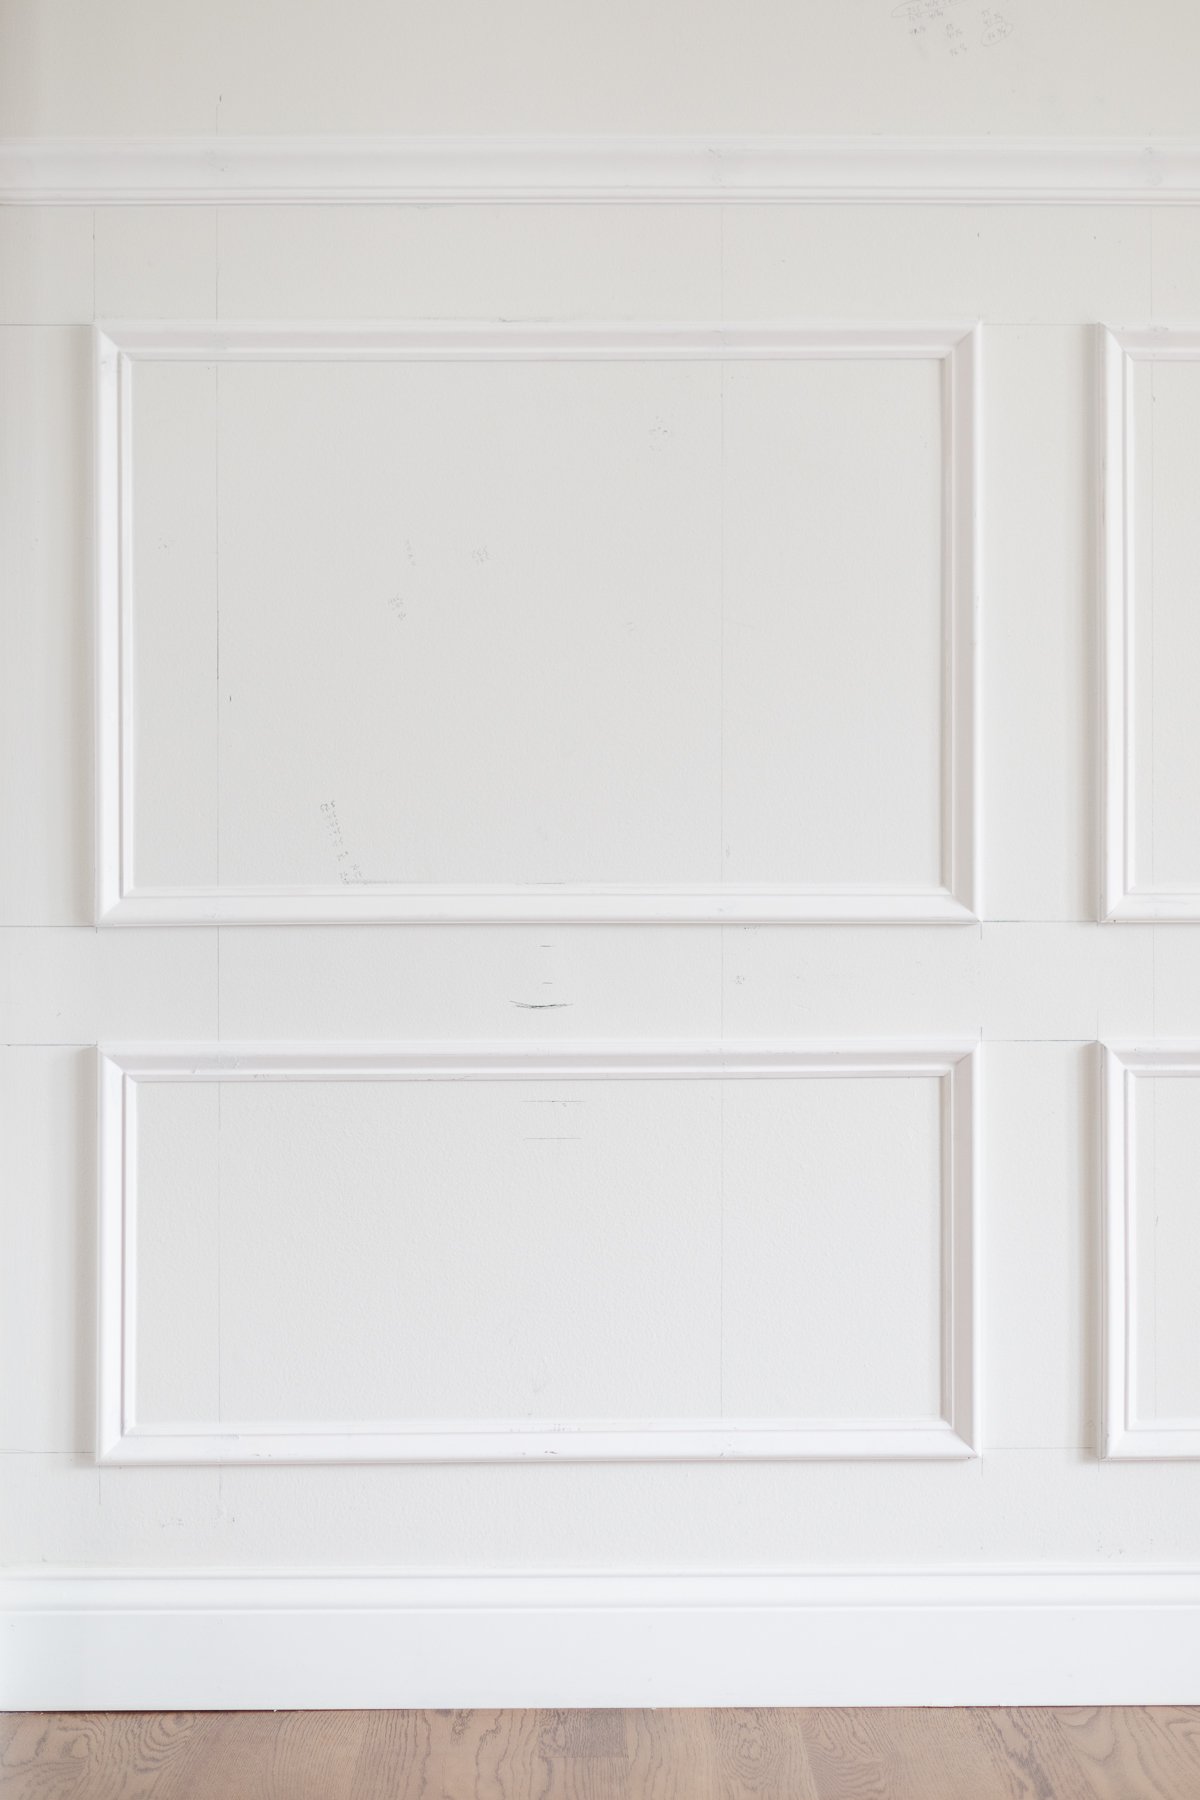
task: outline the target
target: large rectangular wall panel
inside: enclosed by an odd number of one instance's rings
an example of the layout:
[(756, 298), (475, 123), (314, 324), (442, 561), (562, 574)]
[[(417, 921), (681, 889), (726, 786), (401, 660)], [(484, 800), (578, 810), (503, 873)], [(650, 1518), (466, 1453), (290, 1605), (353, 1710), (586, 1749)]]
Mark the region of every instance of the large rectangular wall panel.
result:
[(1104, 1320), (1105, 1454), (1111, 1458), (1200, 1458), (1200, 1335), (1197, 1331), (1196, 1297), (1200, 1275), (1200, 1042), (1167, 1042), (1105, 1048), (1105, 1297)]
[(958, 1045), (623, 1044), (113, 1047), (101, 1056), (101, 1456), (111, 1462), (335, 1462), (971, 1456), (977, 1446), (973, 1053)]
[(1195, 503), (1200, 479), (1200, 328), (1157, 327), (1101, 332), (1103, 411), (1103, 496), (1105, 793), (1102, 916), (1114, 920), (1200, 921), (1200, 714), (1195, 701), (1200, 682), (1200, 624), (1196, 572), (1200, 562), (1200, 514)]
[(441, 326), (122, 326), (98, 332), (99, 918), (106, 923), (530, 920), (965, 920), (977, 913), (975, 791), (977, 335), (963, 327)]

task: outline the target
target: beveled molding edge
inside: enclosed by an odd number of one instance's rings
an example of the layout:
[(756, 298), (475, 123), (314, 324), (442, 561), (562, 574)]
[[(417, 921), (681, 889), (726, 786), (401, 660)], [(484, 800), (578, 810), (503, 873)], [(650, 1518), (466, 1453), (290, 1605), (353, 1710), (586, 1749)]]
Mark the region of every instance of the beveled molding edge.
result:
[(1193, 203), (1200, 199), (1200, 138), (713, 135), (441, 135), (394, 136), (0, 137), (0, 204), (141, 204), (672, 202), (1123, 203)]
[[(135, 322), (100, 322), (94, 329), (95, 365), (96, 772), (97, 922), (106, 927), (214, 924), (702, 923), (965, 924), (980, 919), (979, 728), (981, 537), (982, 326), (977, 322), (904, 323), (540, 322)], [(875, 883), (849, 887), (782, 884), (421, 884), (369, 883), (299, 887), (146, 889), (135, 884), (134, 615), (133, 368), (142, 361), (765, 361), (808, 360), (923, 360), (940, 364), (942, 397), (943, 617), (940, 804), (943, 843), (937, 884), (925, 889)]]
[[(978, 1195), (978, 1043), (972, 1040), (628, 1040), (562, 1042), (242, 1043), (100, 1045), (98, 1055), (99, 1283), (97, 1455), (101, 1464), (218, 1465), (753, 1460), (963, 1460), (980, 1454), (980, 1307)], [(942, 1152), (940, 1313), (941, 1401), (938, 1416), (921, 1418), (540, 1420), (512, 1419), (294, 1423), (219, 1421), (140, 1424), (137, 1397), (137, 1100), (145, 1083), (401, 1081), (752, 1080), (789, 1079), (935, 1079), (941, 1083)]]

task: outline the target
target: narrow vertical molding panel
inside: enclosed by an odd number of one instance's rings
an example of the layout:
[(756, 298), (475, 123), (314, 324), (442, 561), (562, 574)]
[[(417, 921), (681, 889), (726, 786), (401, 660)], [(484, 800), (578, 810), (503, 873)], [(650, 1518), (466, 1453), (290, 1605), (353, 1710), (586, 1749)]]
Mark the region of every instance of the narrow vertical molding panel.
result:
[(1135, 801), (1134, 772), (1136, 708), (1134, 675), (1139, 651), (1135, 641), (1134, 484), (1138, 452), (1132, 386), (1138, 363), (1200, 361), (1200, 327), (1161, 327), (1130, 329), (1100, 327), (1098, 335), (1100, 537), (1099, 554), (1102, 588), (1102, 666), (1100, 703), (1103, 749), (1103, 789), (1101, 828), (1100, 918), (1112, 922), (1200, 922), (1200, 890), (1148, 887), (1136, 881), (1135, 850), (1142, 832)]
[[(508, 1043), (110, 1046), (99, 1051), (100, 1216), (99, 1459), (106, 1463), (199, 1464), (785, 1459), (962, 1459), (978, 1454), (980, 1440), (976, 1094), (977, 1045), (969, 1043), (799, 1044), (686, 1042), (567, 1042), (539, 1047)], [(138, 1210), (135, 1111), (139, 1087), (154, 1082), (396, 1082), (855, 1079), (935, 1079), (940, 1083), (942, 1132), (941, 1235), (941, 1410), (937, 1417), (867, 1419), (701, 1418), (613, 1420), (459, 1419), (362, 1425), (323, 1421), (284, 1425), (263, 1421), (139, 1425), (136, 1385), (136, 1273)]]
[(1145, 1421), (1137, 1413), (1136, 1254), (1137, 1185), (1135, 1172), (1136, 1136), (1133, 1101), (1135, 1081), (1165, 1077), (1200, 1079), (1200, 1041), (1161, 1041), (1151, 1044), (1108, 1044), (1103, 1047), (1104, 1188), (1102, 1346), (1103, 1456), (1118, 1460), (1200, 1459), (1200, 1417)]
[[(756, 325), (426, 324), (399, 325), (211, 324), (130, 324), (97, 326), (97, 919), (103, 925), (518, 922), (639, 923), (965, 923), (979, 915), (978, 686), (980, 327), (963, 325), (795, 326)], [(137, 362), (606, 361), (765, 361), (769, 360), (928, 360), (942, 365), (943, 467), (941, 742), (941, 876), (939, 886), (739, 884), (450, 884), (367, 882), (357, 885), (146, 887), (135, 883), (134, 755), (133, 368)]]

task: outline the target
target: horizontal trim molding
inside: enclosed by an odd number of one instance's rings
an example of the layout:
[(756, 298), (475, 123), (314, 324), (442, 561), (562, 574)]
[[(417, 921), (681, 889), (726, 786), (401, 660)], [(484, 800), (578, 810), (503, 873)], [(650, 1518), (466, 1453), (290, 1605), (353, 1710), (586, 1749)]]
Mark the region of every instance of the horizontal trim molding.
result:
[(3, 1705), (28, 1710), (176, 1710), (246, 1708), (790, 1705), (1188, 1704), (1200, 1651), (1200, 1569), (1164, 1566), (653, 1574), (458, 1574), (223, 1572), (15, 1573), (0, 1581)]
[[(96, 327), (97, 920), (105, 926), (323, 923), (972, 923), (980, 916), (977, 717), (980, 538), (978, 472), (981, 425), (981, 327), (964, 322), (927, 324), (511, 323), (130, 323)], [(138, 887), (135, 877), (135, 608), (132, 369), (139, 362), (510, 361), (514, 362), (929, 360), (939, 365), (943, 422), (942, 698), (940, 796), (941, 856), (937, 882), (926, 889), (890, 885), (690, 884), (435, 884), (371, 882), (289, 887)]]
[[(343, 1464), (422, 1462), (899, 1459), (953, 1460), (977, 1455), (979, 1424), (974, 1042), (839, 1044), (648, 1042), (636, 1041), (533, 1046), (509, 1043), (111, 1046), (99, 1052), (100, 1286), (98, 1460), (118, 1464)], [(142, 1084), (160, 1082), (785, 1079), (939, 1079), (943, 1137), (941, 1326), (942, 1403), (940, 1416), (927, 1418), (510, 1419), (276, 1423), (255, 1420), (140, 1424), (136, 1392), (137, 1094)]]
[(1194, 203), (1200, 199), (1200, 138), (661, 136), (445, 136), (305, 137), (0, 138), (0, 203), (56, 204), (473, 203), (506, 202), (748, 202), (775, 201), (951, 203)]

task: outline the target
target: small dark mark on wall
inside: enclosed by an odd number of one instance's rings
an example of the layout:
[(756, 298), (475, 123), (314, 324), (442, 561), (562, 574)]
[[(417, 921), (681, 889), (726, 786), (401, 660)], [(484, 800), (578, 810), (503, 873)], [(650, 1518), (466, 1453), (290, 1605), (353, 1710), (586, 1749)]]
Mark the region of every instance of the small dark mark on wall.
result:
[(571, 1002), (549, 1001), (529, 1002), (514, 1000), (509, 1001), (515, 1007), (526, 1010), (551, 1010), (571, 1007), (575, 1003)]

